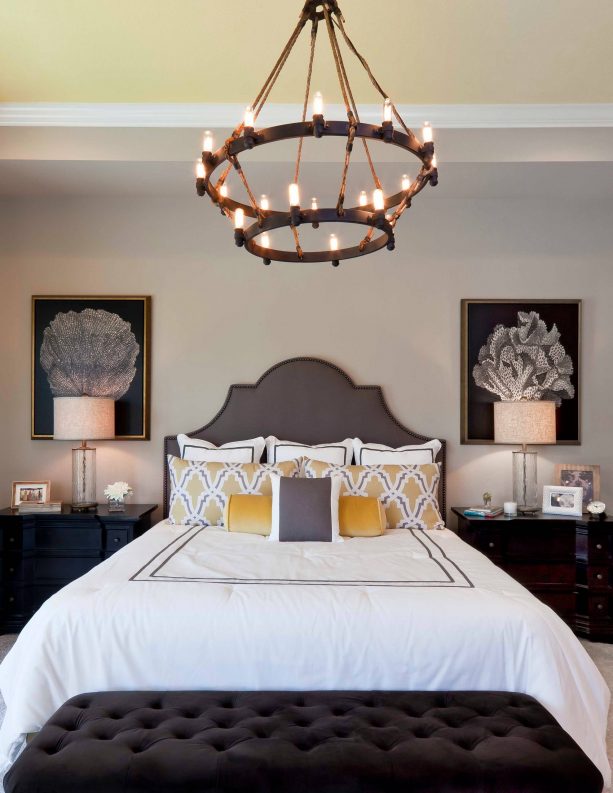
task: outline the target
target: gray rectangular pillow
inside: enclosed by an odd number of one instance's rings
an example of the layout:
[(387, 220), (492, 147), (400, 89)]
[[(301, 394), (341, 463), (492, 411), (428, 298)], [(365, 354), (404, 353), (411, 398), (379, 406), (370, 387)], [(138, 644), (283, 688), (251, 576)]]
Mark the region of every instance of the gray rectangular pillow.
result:
[(339, 529), (339, 499), (342, 479), (338, 476), (322, 477), (318, 479), (330, 479), (329, 485), (312, 487), (313, 479), (295, 479), (291, 481), (298, 486), (292, 486), (287, 477), (272, 474), (270, 478), (272, 491), (272, 520), (269, 541), (276, 542), (343, 542)]

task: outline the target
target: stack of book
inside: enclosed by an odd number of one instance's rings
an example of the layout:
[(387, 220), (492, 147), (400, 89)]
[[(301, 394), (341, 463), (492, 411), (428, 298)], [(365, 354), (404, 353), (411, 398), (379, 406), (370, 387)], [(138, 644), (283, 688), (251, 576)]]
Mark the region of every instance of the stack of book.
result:
[(464, 515), (467, 516), (474, 517), (493, 518), (503, 513), (503, 508), (498, 506), (484, 507), (486, 506), (481, 506), (477, 507), (470, 507), (464, 510)]
[(27, 502), (21, 502), (18, 506), (18, 514), (60, 513), (62, 509), (62, 502), (31, 503)]

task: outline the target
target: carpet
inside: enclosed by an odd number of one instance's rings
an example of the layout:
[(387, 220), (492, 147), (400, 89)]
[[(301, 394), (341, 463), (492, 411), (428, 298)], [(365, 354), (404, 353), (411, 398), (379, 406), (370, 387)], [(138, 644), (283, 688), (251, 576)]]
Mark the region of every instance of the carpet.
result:
[[(581, 642), (596, 664), (607, 683), (609, 688), (613, 690), (613, 644), (609, 644), (595, 643), (583, 640)], [(613, 765), (613, 708), (610, 709), (609, 716), (607, 742), (608, 755), (610, 764)], [(16, 638), (14, 635), (0, 635), (0, 662), (12, 646)], [(5, 711), (5, 705), (0, 695), (0, 725), (3, 719)]]

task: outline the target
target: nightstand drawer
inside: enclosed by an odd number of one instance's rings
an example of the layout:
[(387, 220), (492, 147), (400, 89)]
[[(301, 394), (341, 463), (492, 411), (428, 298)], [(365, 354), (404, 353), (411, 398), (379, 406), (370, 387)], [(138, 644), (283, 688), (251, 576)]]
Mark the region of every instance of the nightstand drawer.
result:
[(106, 534), (106, 548), (107, 554), (110, 552), (114, 552), (128, 544), (128, 533), (127, 529), (107, 529)]
[(33, 559), (22, 559), (20, 555), (16, 554), (11, 554), (4, 557), (0, 569), (0, 582), (5, 585), (9, 585), (15, 581), (20, 581), (28, 579), (31, 575), (33, 567)]
[(575, 582), (575, 568), (574, 564), (552, 563), (518, 563), (510, 562), (505, 565), (505, 570), (514, 578), (528, 588), (532, 586), (547, 585), (557, 585), (572, 586)]
[(588, 542), (588, 561), (591, 563), (606, 563), (609, 557), (608, 538), (606, 535), (597, 535), (595, 536), (590, 536)]
[(36, 560), (34, 575), (34, 581), (38, 583), (42, 581), (60, 581), (64, 582), (73, 580), (83, 575), (99, 563), (101, 559), (100, 555), (93, 557), (43, 557)]
[(607, 566), (599, 566), (589, 565), (587, 568), (587, 584), (590, 590), (603, 589), (607, 589), (610, 587), (609, 574), (609, 570)]
[(574, 527), (567, 526), (560, 529), (534, 522), (529, 524), (529, 528), (522, 527), (522, 531), (510, 531), (507, 536), (506, 552), (507, 558), (526, 559), (540, 558), (549, 560), (574, 559), (576, 551), (576, 541)]
[(102, 529), (97, 523), (90, 523), (90, 525), (79, 527), (49, 525), (37, 526), (36, 537), (36, 548), (42, 550), (98, 550), (101, 546)]

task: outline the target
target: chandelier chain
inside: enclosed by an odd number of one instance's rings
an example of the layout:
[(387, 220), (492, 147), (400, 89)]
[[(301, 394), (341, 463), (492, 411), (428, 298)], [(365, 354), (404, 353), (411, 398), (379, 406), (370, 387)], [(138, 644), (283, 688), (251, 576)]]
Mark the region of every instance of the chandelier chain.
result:
[[(308, 16), (303, 13), (297, 25), (281, 53), (274, 66), (252, 105), (254, 112), (254, 117), (257, 118), (269, 95), (292, 50), (294, 45), (308, 20)], [(243, 126), (241, 123), (237, 129)]]
[[(337, 53), (350, 99), (354, 114), (358, 122), (360, 121), (358, 108), (353, 96), (352, 90), (348, 78), (340, 50), (340, 47), (334, 30), (332, 17), (329, 14), (325, 21), (329, 22), (329, 32), (332, 50), (335, 55), (335, 63)], [(369, 166), (375, 187), (380, 189), (382, 186), (375, 169), (368, 144), (366, 140), (362, 138), (362, 143)], [(349, 108), (346, 101), (346, 106), (349, 113)], [(336, 21), (337, 27), (340, 22)], [(339, 81), (342, 79), (339, 74)]]
[[(306, 120), (311, 84), (314, 59), (316, 42), (318, 30), (318, 20), (316, 16), (312, 21), (310, 51), (304, 100), (303, 107), (302, 120), (303, 124)], [(300, 167), (304, 136), (301, 136), (299, 140), (296, 162), (295, 166), (294, 183), (298, 183), (299, 179)]]

